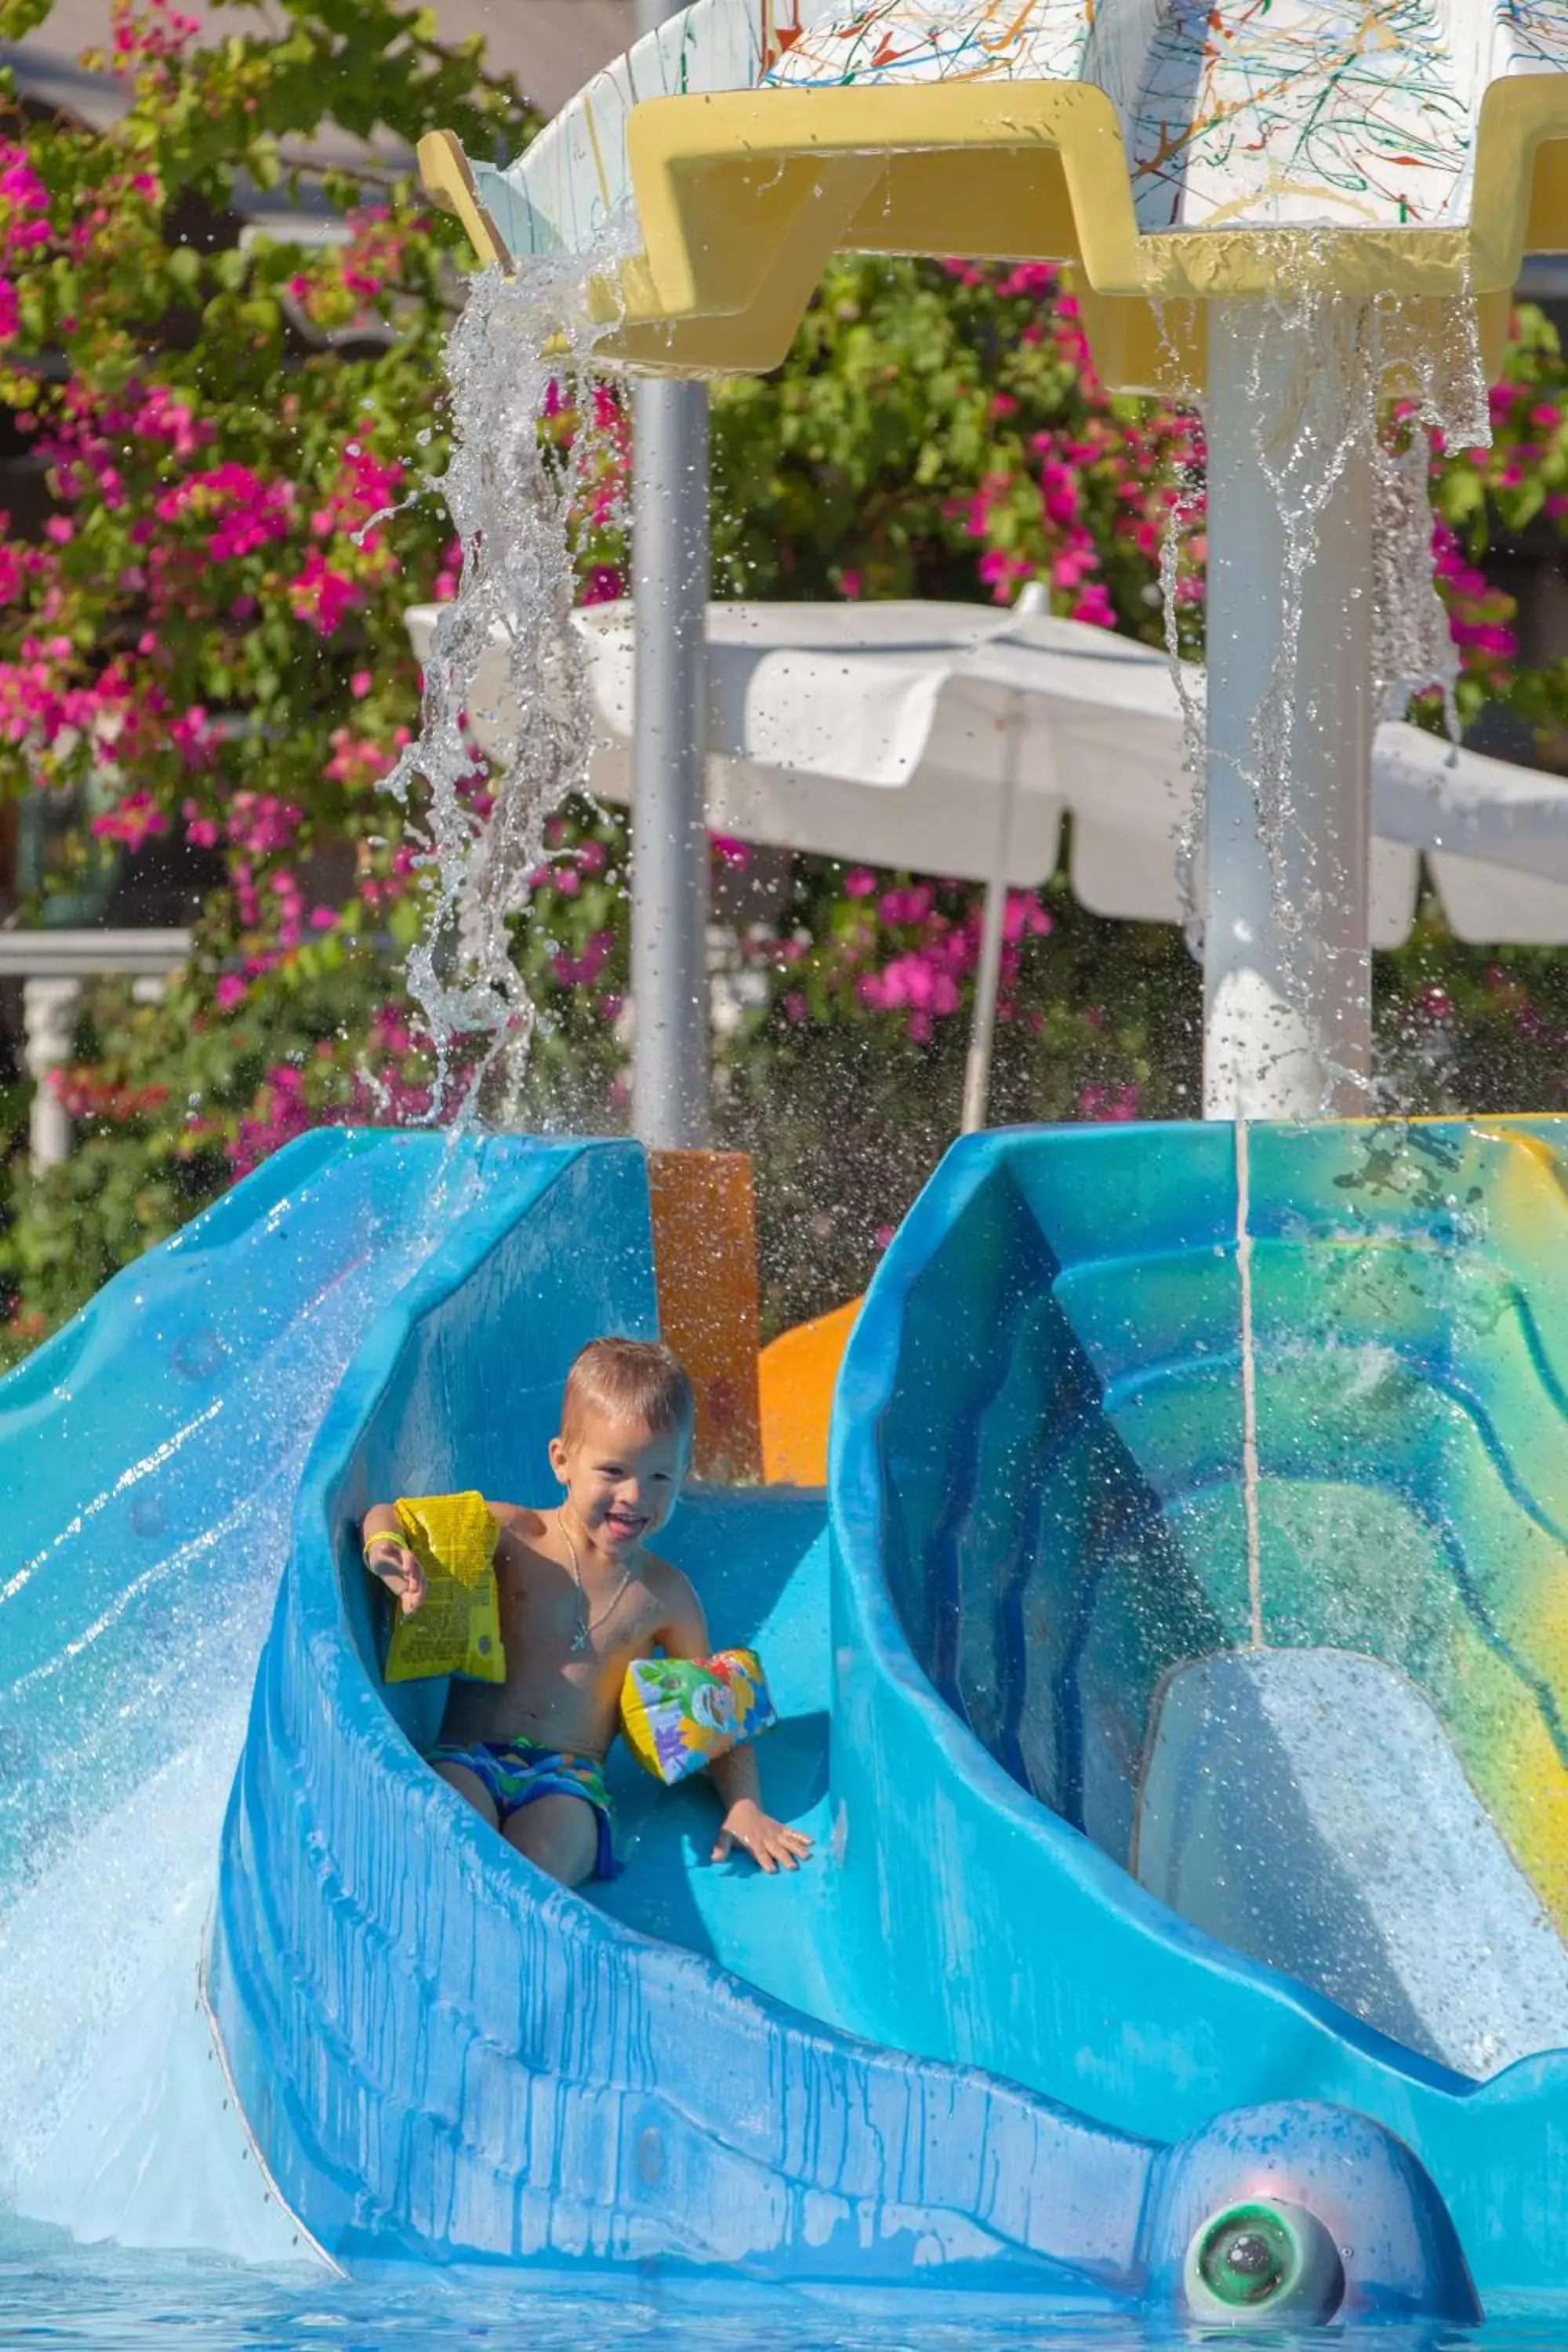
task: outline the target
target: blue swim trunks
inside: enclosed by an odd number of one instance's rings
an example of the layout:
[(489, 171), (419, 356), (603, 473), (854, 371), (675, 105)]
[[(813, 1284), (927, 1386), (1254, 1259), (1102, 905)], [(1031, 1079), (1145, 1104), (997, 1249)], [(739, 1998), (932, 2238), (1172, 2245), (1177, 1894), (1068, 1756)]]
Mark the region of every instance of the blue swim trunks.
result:
[(441, 1742), (430, 1752), (429, 1762), (458, 1764), (478, 1778), (496, 1809), (499, 1823), (503, 1829), (510, 1817), (539, 1798), (558, 1793), (576, 1797), (587, 1801), (595, 1812), (598, 1841), (595, 1874), (604, 1880), (618, 1875), (621, 1868), (614, 1852), (614, 1808), (598, 1759), (535, 1745), (521, 1739), (502, 1743)]

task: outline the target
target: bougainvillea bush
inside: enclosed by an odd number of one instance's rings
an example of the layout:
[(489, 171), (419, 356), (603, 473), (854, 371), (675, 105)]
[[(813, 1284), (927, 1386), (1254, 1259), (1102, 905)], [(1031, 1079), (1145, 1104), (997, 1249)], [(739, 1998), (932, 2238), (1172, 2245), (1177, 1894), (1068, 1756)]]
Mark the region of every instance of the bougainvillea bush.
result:
[[(521, 92), (390, 0), (285, 0), (280, 15), (227, 6), (202, 35), (163, 0), (116, 8), (109, 56), (125, 109), (106, 132), (11, 105), (0, 126), (0, 444), (27, 459), (32, 504), (0, 528), (0, 792), (48, 815), (47, 869), (23, 915), (89, 885), (108, 859), (179, 858), (206, 881), (192, 960), (156, 1005), (110, 982), (90, 989), (60, 1090), (79, 1136), (69, 1162), (35, 1181), (15, 1155), (0, 1268), (13, 1352), (51, 1326), (110, 1272), (310, 1122), (442, 1116), (398, 964), (421, 919), (417, 824), (376, 788), (418, 719), (403, 611), (456, 590), (451, 530), (430, 483), (446, 449), (439, 352), (463, 288), (456, 231), (425, 214), (406, 165), (413, 138), (439, 121), (481, 150), (518, 147), (531, 128)], [(715, 389), (713, 527), (720, 593), (1006, 599), (1037, 578), (1059, 613), (1158, 640), (1160, 551), (1173, 499), (1183, 505), (1176, 610), (1184, 646), (1202, 649), (1202, 446), (1190, 419), (1098, 386), (1068, 289), (1045, 269), (845, 261), (833, 266), (784, 371)], [(980, 919), (973, 893), (943, 881), (763, 856), (716, 842), (717, 1111), (721, 1134), (757, 1151), (770, 1326), (851, 1292), (955, 1124)], [(1058, 884), (1010, 908), (994, 1105), (998, 1115), (1125, 1118), (1191, 1109), (1196, 1083), (1196, 971), (1174, 930), (1097, 923)], [(1505, 703), (1530, 727), (1561, 725), (1563, 676), (1518, 662), (1510, 602), (1481, 567), (1489, 532), (1559, 534), (1568, 499), (1562, 361), (1550, 330), (1528, 312), (1494, 404), (1494, 451), (1436, 453), (1439, 567), (1463, 657), (1462, 708)], [(619, 819), (580, 806), (556, 819), (515, 950), (542, 1016), (524, 1108), (537, 1120), (614, 1125), (625, 1112), (627, 840)], [(1568, 1003), (1552, 958), (1460, 957), (1430, 922), (1383, 974), (1384, 1050), (1413, 1099), (1557, 1102)], [(584, 597), (619, 593), (615, 477), (626, 454), (617, 395), (594, 395), (608, 476), (581, 538)], [(325, 114), (365, 146), (352, 169), (314, 169)], [(0, 0), (0, 37), (12, 41), (47, 15), (47, 0)], [(564, 387), (542, 429), (568, 438), (578, 425)], [(244, 228), (264, 191), (272, 232)]]
[[(91, 62), (118, 79), (124, 111), (107, 132), (13, 104), (0, 141), (0, 397), (6, 439), (43, 472), (47, 511), (6, 522), (0, 555), (0, 772), (6, 794), (49, 808), (47, 893), (76, 890), (106, 859), (177, 852), (210, 879), (191, 963), (155, 1008), (110, 982), (90, 992), (61, 1094), (77, 1118), (79, 1150), (40, 1186), (19, 1178), (5, 1248), (17, 1333), (26, 1339), (297, 1129), (323, 1115), (399, 1116), (426, 1107), (428, 1072), (401, 1002), (395, 955), (419, 921), (412, 851), (374, 788), (416, 716), (416, 677), (401, 627), (405, 602), (449, 592), (449, 525), (421, 481), (426, 450), (439, 454), (440, 346), (460, 288), (407, 177), (408, 142), (437, 119), (481, 144), (528, 128), (521, 92), (483, 71), (475, 50), (442, 47), (417, 13), (387, 5), (286, 5), (279, 18), (238, 7), (205, 39), (164, 0), (114, 8), (109, 52)], [(352, 177), (304, 169), (330, 110), (338, 151), (372, 139)], [(249, 207), (300, 220), (298, 240), (248, 235), (235, 205), (242, 177)], [(0, 34), (14, 40), (48, 14), (41, 0), (3, 0)], [(310, 232), (320, 217), (342, 226), (327, 246)]]

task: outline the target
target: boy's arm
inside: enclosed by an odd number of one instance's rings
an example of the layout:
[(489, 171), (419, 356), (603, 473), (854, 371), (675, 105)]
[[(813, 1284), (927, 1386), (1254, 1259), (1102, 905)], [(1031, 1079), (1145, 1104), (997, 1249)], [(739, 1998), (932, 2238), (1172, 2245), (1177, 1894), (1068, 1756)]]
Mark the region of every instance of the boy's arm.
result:
[[(722, 1822), (710, 1858), (715, 1863), (726, 1858), (734, 1844), (742, 1847), (764, 1873), (772, 1875), (780, 1866), (792, 1871), (812, 1852), (812, 1839), (775, 1820), (762, 1807), (755, 1747), (748, 1742), (713, 1759), (707, 1769), (724, 1811)], [(670, 1592), (666, 1622), (655, 1637), (668, 1657), (699, 1661), (710, 1654), (710, 1635), (701, 1604), (686, 1579), (670, 1570)]]
[(367, 1512), (362, 1524), (363, 1554), (366, 1567), (400, 1600), (403, 1614), (411, 1615), (422, 1605), (427, 1591), (426, 1579), (416, 1555), (405, 1544), (395, 1505), (378, 1504)]

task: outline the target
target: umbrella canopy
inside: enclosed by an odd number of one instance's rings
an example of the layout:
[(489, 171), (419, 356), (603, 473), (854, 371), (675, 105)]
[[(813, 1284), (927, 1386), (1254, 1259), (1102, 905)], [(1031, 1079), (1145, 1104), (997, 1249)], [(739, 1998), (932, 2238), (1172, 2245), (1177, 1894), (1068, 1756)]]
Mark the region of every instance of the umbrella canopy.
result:
[[(862, 604), (717, 603), (709, 606), (709, 817), (711, 829), (754, 842), (985, 883), (1031, 887), (1048, 879), (1059, 863), (1063, 814), (1071, 814), (1070, 880), (1082, 903), (1100, 915), (1132, 919), (1180, 919), (1179, 843), (1192, 814), (1192, 782), (1184, 769), (1180, 692), (1162, 653), (1089, 625), (962, 604), (891, 602)], [(1379, 728), (1373, 759), (1373, 945), (1395, 946), (1410, 929), (1423, 855), (1458, 937), (1489, 943), (1568, 943), (1568, 783), (1461, 749), (1401, 722)], [(611, 604), (581, 612), (599, 730), (588, 782), (600, 798), (630, 802), (634, 639), (630, 604)], [(407, 617), (416, 652), (426, 655), (438, 607), (416, 607)], [(500, 646), (479, 696), (487, 709), (502, 698), (504, 672)], [(488, 731), (482, 709), (473, 720), (481, 742)]]

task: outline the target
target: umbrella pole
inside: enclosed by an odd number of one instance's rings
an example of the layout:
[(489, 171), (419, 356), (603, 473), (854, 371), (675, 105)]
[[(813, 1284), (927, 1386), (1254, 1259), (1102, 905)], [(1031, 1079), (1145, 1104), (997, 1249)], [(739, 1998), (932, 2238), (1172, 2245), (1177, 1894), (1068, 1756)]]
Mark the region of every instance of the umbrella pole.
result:
[[(710, 1013), (707, 954), (709, 856), (706, 819), (706, 608), (709, 583), (707, 392), (699, 383), (646, 378), (635, 385), (633, 415), (633, 546), (635, 653), (631, 895), (631, 987), (634, 1020), (632, 1118), (635, 1135), (650, 1150), (700, 1149), (709, 1141)], [(637, 36), (656, 30), (680, 0), (637, 0)]]
[[(1312, 1118), (1365, 1109), (1370, 1059), (1370, 845), (1373, 586), (1372, 450), (1359, 424), (1368, 320), (1365, 304), (1327, 301), (1300, 320), (1254, 304), (1211, 301), (1205, 426), (1208, 459), (1208, 546), (1205, 1112), (1209, 1118)], [(1279, 479), (1316, 491), (1338, 460), (1295, 593)], [(1289, 746), (1282, 772), (1267, 737)]]
[(993, 867), (986, 885), (973, 1013), (967, 1053), (960, 1132), (967, 1134), (982, 1130), (986, 1120), (1008, 888), (1014, 815), (1017, 793), (1023, 713), (1016, 701), (1008, 721)]

